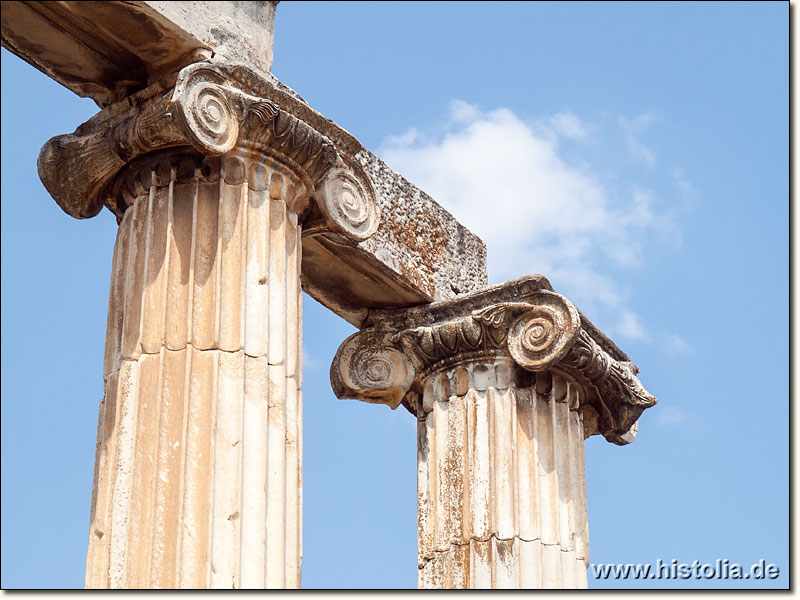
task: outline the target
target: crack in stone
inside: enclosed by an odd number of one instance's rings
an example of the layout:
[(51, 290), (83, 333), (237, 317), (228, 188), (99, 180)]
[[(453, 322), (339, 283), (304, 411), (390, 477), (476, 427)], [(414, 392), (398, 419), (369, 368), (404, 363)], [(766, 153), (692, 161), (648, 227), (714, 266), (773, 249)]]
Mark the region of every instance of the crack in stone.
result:
[[(266, 356), (255, 356), (248, 354), (241, 348), (237, 350), (231, 351), (218, 348), (199, 349), (188, 343), (187, 345), (179, 349), (172, 349), (164, 347), (158, 352), (149, 352), (141, 351), (136, 358), (125, 358), (120, 360), (116, 368), (103, 377), (103, 381), (107, 382), (110, 377), (121, 372), (121, 368), (124, 363), (129, 363), (133, 364), (138, 363), (140, 358), (144, 356), (159, 356), (164, 349), (168, 352), (181, 352), (191, 348), (199, 352), (221, 352), (230, 355), (236, 354), (241, 352), (245, 357), (254, 358), (266, 358)], [(267, 361), (268, 366), (286, 366), (285, 362), (275, 363)], [(296, 378), (296, 375), (285, 375), (286, 379), (292, 380)]]
[[(166, 350), (170, 352), (180, 352), (190, 348), (200, 352), (208, 352), (213, 351), (220, 352), (224, 352), (228, 354), (235, 354), (241, 352), (246, 356), (252, 358), (265, 358), (267, 355), (261, 355), (257, 356), (246, 353), (242, 347), (236, 350), (227, 350), (219, 348), (207, 348), (203, 349), (195, 347), (193, 344), (186, 344), (185, 346), (177, 349), (162, 347), (162, 350)], [(157, 352), (147, 352), (143, 350), (139, 352), (139, 356), (156, 356), (160, 354), (161, 350)], [(281, 361), (282, 362), (268, 362), (269, 365), (274, 366), (284, 366), (285, 362)], [(120, 362), (136, 362), (138, 358), (125, 358)]]
[(507, 542), (515, 540), (526, 542), (532, 542), (539, 541), (542, 546), (557, 546), (563, 552), (574, 552), (576, 549), (565, 549), (557, 542), (548, 543), (544, 542), (538, 537), (531, 539), (527, 539), (522, 537), (516, 536), (509, 538), (499, 538), (496, 534), (492, 534), (484, 539), (471, 537), (468, 542), (460, 543), (451, 543), (447, 549), (432, 551), (433, 555), (423, 558), (422, 562), (418, 564), (418, 570), (423, 569), (429, 562), (433, 560), (436, 554), (448, 553), (453, 547), (464, 547), (469, 546), (471, 542), (489, 542), (493, 539), (499, 542)]
[[(185, 346), (177, 349), (167, 348), (166, 346), (162, 346), (162, 350), (166, 350), (172, 352), (180, 352), (191, 348), (199, 352), (215, 351), (220, 352), (224, 352), (228, 354), (234, 354), (239, 352), (243, 352), (243, 347), (232, 351), (219, 348), (206, 348), (204, 349), (195, 347), (193, 344), (187, 343)], [(155, 356), (161, 354), (161, 349), (157, 352), (146, 352), (142, 350), (139, 355)], [(125, 360), (134, 361), (137, 359), (122, 359)], [(246, 357), (251, 355), (245, 353)], [(260, 358), (258, 357), (250, 356), (253, 358)]]

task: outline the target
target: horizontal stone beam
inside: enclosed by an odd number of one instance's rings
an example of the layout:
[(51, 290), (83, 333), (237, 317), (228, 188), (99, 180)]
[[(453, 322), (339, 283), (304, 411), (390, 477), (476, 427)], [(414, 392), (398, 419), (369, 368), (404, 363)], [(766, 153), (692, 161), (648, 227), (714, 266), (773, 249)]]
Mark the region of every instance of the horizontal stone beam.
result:
[(88, 97), (104, 107), (146, 87), (163, 73), (186, 65), (202, 57), (216, 56), (246, 62), (257, 71), (268, 73), (271, 67), (275, 10), (277, 2), (267, 1), (187, 2), (151, 1), (119, 1), (97, 2), (67, 1), (3, 1), (0, 16), (2, 23), (2, 45), (81, 97)]

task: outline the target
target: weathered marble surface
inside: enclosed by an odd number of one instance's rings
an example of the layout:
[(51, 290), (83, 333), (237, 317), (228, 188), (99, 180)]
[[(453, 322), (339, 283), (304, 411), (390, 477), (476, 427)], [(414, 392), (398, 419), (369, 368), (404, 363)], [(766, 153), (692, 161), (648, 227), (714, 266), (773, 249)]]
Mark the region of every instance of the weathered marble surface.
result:
[(262, 153), (239, 147), (217, 161), (180, 147), (149, 155), (127, 167), (122, 176), (126, 209), (120, 224), (114, 253), (104, 369), (105, 395), (100, 411), (86, 583), (91, 588), (299, 588), (302, 550), (302, 417), (301, 372), (302, 308), (299, 277), (301, 234), (296, 215), (298, 178), (290, 169)]
[(642, 387), (636, 375), (638, 370), (615, 344), (593, 326), (569, 300), (554, 292), (544, 276), (528, 276), (450, 300), (407, 309), (371, 311), (362, 330), (342, 343), (331, 366), (331, 382), (337, 397), (405, 407), (418, 418), (418, 582), (420, 588), (586, 588), (589, 558), (583, 439), (598, 433), (619, 446), (634, 440), (639, 416), (657, 400)]

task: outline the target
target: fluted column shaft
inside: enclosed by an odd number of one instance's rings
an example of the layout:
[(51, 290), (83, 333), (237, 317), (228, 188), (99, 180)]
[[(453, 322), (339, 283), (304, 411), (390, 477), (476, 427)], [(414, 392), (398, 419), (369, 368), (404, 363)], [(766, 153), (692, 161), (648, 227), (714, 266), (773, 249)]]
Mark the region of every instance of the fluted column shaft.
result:
[(493, 359), (472, 361), (434, 373), (425, 382), (418, 424), (418, 587), (427, 588), (586, 588), (589, 556), (583, 445), (584, 437), (578, 389), (561, 375), (544, 372), (535, 375), (516, 366), (512, 359), (499, 357)]
[(219, 158), (207, 158), (186, 147), (152, 154), (132, 163), (119, 177), (115, 192), (127, 208), (120, 222), (113, 262), (104, 371), (105, 393), (100, 410), (86, 582), (86, 587), (223, 588), (300, 587), (302, 462), (300, 231), (295, 207), (298, 185), (294, 172), (261, 154), (238, 148)]

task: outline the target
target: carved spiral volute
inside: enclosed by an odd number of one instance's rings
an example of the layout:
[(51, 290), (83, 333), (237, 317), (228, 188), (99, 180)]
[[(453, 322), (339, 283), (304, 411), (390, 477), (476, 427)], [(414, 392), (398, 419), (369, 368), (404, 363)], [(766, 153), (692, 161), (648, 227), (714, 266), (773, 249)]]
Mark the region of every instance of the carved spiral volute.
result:
[(232, 149), (237, 141), (239, 129), (239, 123), (225, 90), (214, 81), (187, 81), (185, 85), (176, 88), (174, 99), (178, 112), (194, 145), (206, 154), (217, 155), (222, 154)]
[(369, 402), (386, 404), (393, 408), (398, 407), (416, 376), (416, 370), (402, 351), (388, 344), (372, 330), (355, 334), (346, 340), (338, 350), (331, 367), (331, 383), (338, 398), (350, 397)]
[(317, 186), (318, 204), (332, 230), (356, 242), (364, 241), (375, 233), (379, 224), (379, 214), (375, 193), (367, 178), (357, 176), (355, 171), (343, 168), (333, 168)]
[(406, 363), (401, 353), (395, 350), (386, 348), (379, 351), (361, 350), (355, 354), (350, 365), (350, 372), (353, 382), (365, 389), (383, 390), (390, 389), (397, 380), (404, 380), (408, 371)]
[(172, 96), (172, 106), (183, 124), (185, 133), (192, 145), (205, 154), (212, 155), (221, 155), (232, 149), (237, 143), (242, 122), (250, 115), (254, 115), (264, 125), (274, 119), (278, 112), (278, 107), (269, 100), (251, 95), (232, 85), (224, 73), (213, 65), (205, 64), (196, 64), (188, 67), (181, 71)]
[(518, 364), (531, 371), (540, 371), (548, 369), (562, 359), (572, 347), (580, 331), (580, 316), (574, 305), (560, 295), (551, 293), (537, 295), (537, 304), (525, 310), (510, 326), (508, 338), (508, 347), (512, 356)]

